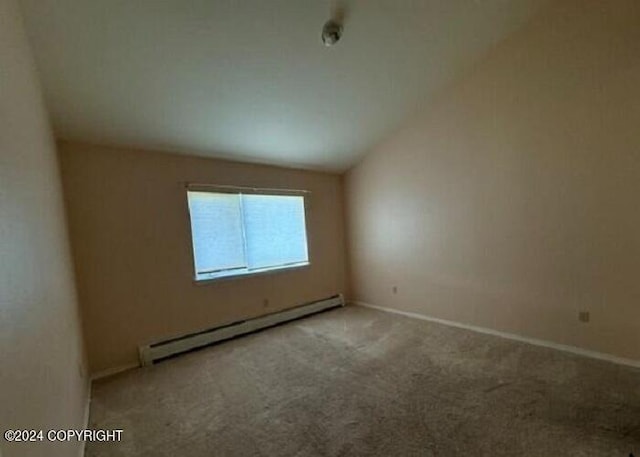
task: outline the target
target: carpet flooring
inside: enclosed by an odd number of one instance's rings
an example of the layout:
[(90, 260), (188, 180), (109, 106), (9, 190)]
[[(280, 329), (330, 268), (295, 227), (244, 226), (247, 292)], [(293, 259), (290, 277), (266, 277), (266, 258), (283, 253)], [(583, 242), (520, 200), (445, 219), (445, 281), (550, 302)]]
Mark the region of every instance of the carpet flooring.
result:
[(87, 457), (148, 456), (152, 457), (257, 456), (273, 457), (338, 456), (472, 456), (513, 457), (598, 456), (617, 457), (640, 456), (640, 370), (459, 329), (364, 308), (349, 306), (276, 327), (94, 383), (90, 422), (91, 428), (124, 429), (121, 443), (87, 443)]

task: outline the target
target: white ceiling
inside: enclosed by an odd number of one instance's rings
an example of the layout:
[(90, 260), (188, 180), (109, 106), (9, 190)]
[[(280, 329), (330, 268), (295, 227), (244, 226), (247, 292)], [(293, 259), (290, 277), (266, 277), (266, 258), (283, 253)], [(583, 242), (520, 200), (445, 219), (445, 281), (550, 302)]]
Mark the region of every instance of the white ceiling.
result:
[(352, 166), (366, 150), (390, 133), (434, 94), (485, 53), (497, 41), (521, 26), (545, 0), (347, 0), (344, 38), (335, 47), (325, 49), (320, 40), (320, 29), (330, 15), (331, 0), (22, 0), (22, 6), (57, 137), (100, 144), (130, 146), (249, 161), (340, 171)]

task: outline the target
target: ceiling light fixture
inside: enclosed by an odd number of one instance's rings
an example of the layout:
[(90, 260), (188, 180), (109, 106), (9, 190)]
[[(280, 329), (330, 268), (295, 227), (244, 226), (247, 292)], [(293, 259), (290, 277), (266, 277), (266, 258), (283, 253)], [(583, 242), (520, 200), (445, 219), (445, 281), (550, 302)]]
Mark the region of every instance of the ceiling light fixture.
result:
[(345, 5), (338, 1), (338, 3), (333, 5), (331, 17), (323, 26), (321, 36), (322, 41), (326, 47), (332, 46), (338, 42), (342, 35), (345, 16)]
[(339, 41), (342, 35), (343, 28), (341, 24), (336, 21), (332, 19), (323, 24), (322, 32), (321, 37), (323, 42), (325, 46), (332, 46)]

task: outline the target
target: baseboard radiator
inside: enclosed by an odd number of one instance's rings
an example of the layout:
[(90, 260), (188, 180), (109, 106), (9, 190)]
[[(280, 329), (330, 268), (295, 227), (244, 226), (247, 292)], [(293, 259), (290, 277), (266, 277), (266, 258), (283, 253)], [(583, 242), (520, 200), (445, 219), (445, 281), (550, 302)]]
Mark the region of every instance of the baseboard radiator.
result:
[(333, 308), (345, 305), (343, 295), (337, 295), (328, 298), (281, 311), (246, 320), (238, 321), (199, 332), (145, 345), (138, 347), (141, 366), (148, 366), (167, 358), (207, 346), (211, 344), (263, 329)]

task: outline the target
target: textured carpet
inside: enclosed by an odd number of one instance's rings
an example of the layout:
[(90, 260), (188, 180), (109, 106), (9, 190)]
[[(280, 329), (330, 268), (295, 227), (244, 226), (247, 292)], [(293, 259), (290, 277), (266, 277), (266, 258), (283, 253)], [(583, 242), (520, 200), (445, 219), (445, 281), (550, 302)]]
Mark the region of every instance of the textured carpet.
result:
[(184, 457), (207, 456), (493, 456), (608, 456), (640, 456), (640, 371), (543, 348), (358, 307), (346, 307), (284, 325), (95, 383), (91, 408), (91, 428), (124, 429), (121, 443), (88, 443), (87, 455), (91, 457), (122, 456)]

